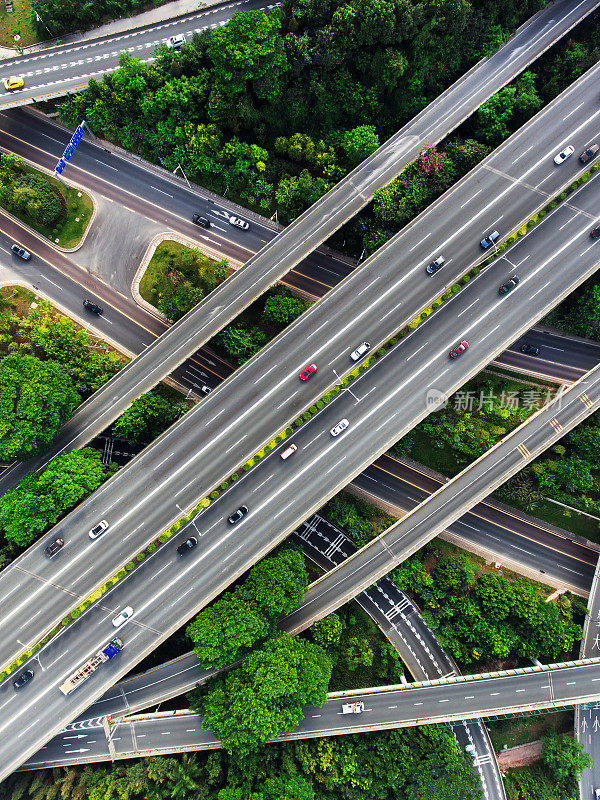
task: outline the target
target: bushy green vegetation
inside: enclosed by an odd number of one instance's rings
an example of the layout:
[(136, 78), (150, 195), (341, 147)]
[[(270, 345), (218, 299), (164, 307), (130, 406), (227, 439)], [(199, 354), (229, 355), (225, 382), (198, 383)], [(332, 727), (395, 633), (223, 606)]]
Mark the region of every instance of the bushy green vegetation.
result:
[(140, 12), (150, 7), (160, 5), (167, 0), (107, 0), (95, 0), (95, 2), (82, 3), (75, 0), (31, 0), (32, 10), (38, 14), (39, 18), (32, 14), (32, 21), (41, 40), (77, 30), (92, 28), (107, 20), (116, 19)]
[(483, 800), (481, 784), (473, 769), (471, 760), (458, 745), (452, 733), (446, 728), (431, 727), (386, 731), (365, 735), (343, 736), (266, 746), (246, 757), (230, 756), (223, 751), (188, 754), (181, 757), (154, 757), (110, 764), (59, 768), (14, 774), (0, 785), (0, 800), (20, 800), (25, 797), (47, 800), (63, 797), (78, 799), (133, 800), (278, 800), (423, 800)]
[(208, 608), (203, 609), (187, 629), (187, 634), (193, 643), (196, 654), (203, 665), (217, 667), (225, 666), (249, 651), (254, 645), (274, 636), (276, 623), (280, 615), (288, 612), (301, 601), (308, 582), (302, 554), (294, 549), (281, 549), (277, 554), (264, 558), (250, 570), (246, 579), (232, 590), (226, 592)]
[(321, 705), (326, 698), (332, 664), (323, 648), (302, 638), (293, 638), (284, 633), (269, 639), (258, 649), (247, 655), (238, 668), (229, 671), (194, 691), (190, 696), (190, 707), (204, 715), (203, 725), (218, 737), (227, 751), (243, 757), (281, 732), (290, 730), (303, 719), (303, 707), (307, 705)]
[(154, 64), (142, 64), (127, 54), (121, 55), (121, 70), (89, 85), (84, 93), (61, 104), (62, 119), (74, 125), (84, 116), (95, 132), (155, 160), (158, 153), (171, 170), (181, 163), (188, 175), (220, 193), (226, 191), (248, 205), (265, 211), (277, 207), (281, 220), (292, 220), (465, 70), (543, 3), (537, 1), (498, 4), (489, 0), (473, 0), (459, 6), (445, 0), (426, 8), (413, 2), (358, 0), (298, 4), (287, 0), (280, 9), (267, 14), (252, 11), (235, 14), (227, 26), (197, 37), (179, 52), (164, 52)]
[(76, 189), (67, 187), (55, 179), (27, 165), (23, 160), (12, 154), (1, 153), (0, 158), (0, 205), (31, 226), (40, 233), (65, 247), (75, 246), (81, 239), (91, 217), (92, 205), (91, 199)]
[(0, 527), (6, 539), (22, 547), (30, 544), (59, 520), (68, 511), (98, 488), (116, 469), (116, 465), (103, 466), (101, 453), (86, 447), (85, 449), (62, 454), (55, 457), (42, 472), (31, 472), (22, 480), (16, 488), (0, 495)]
[(60, 427), (66, 420), (79, 402), (79, 397), (69, 377), (63, 370), (60, 364), (52, 360), (42, 361), (34, 356), (16, 353), (0, 358), (0, 461), (8, 462), (14, 459), (26, 460), (51, 443)]
[(25, 310), (35, 295), (19, 290), (15, 296), (0, 303), (0, 460), (26, 459), (50, 444), (59, 428), (72, 412), (82, 398), (90, 394), (118, 371), (123, 362), (119, 354), (94, 348), (92, 337), (65, 317), (52, 314), (50, 304), (40, 300), (38, 308)]
[(158, 308), (165, 316), (173, 321), (177, 321), (214, 289), (227, 275), (228, 263), (225, 259), (217, 262), (199, 251), (173, 241), (167, 240), (158, 245), (140, 282), (140, 293), (145, 300)]
[(174, 402), (172, 398), (163, 395), (160, 389), (155, 389), (144, 394), (136, 400), (132, 404), (112, 425), (112, 434), (133, 443), (146, 442), (153, 440), (190, 409), (190, 402), (183, 400)]
[(342, 491), (333, 497), (322, 509), (322, 513), (335, 524), (344, 529), (347, 534), (361, 547), (381, 533), (396, 521), (395, 519), (379, 509), (357, 497)]
[(504, 782), (507, 800), (572, 800), (578, 796), (578, 787), (577, 782), (584, 768), (592, 766), (592, 758), (583, 751), (583, 746), (570, 736), (549, 734), (543, 737), (544, 746), (541, 760), (528, 767), (508, 770)]
[(573, 292), (561, 303), (557, 306), (544, 318), (543, 322), (575, 335), (590, 338), (600, 342), (600, 287), (597, 276), (593, 275)]
[(495, 573), (484, 573), (477, 577), (470, 559), (466, 556), (444, 556), (425, 566), (420, 552), (400, 565), (391, 575), (399, 588), (415, 596), (423, 609), (423, 615), (444, 648), (463, 666), (493, 661), (497, 663), (511, 658), (540, 659), (546, 663), (550, 663), (560, 657), (567, 657), (582, 634), (581, 626), (573, 622), (572, 601), (568, 595), (561, 595), (556, 604), (547, 602), (539, 596), (531, 584), (523, 579), (512, 580)]

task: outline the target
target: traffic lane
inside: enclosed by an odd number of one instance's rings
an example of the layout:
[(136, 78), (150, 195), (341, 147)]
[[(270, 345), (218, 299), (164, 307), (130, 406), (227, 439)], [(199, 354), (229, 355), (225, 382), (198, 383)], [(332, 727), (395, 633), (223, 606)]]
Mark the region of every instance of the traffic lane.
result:
[[(129, 31), (68, 44), (6, 59), (8, 68), (26, 78), (25, 88), (12, 92), (6, 92), (0, 99), (0, 105), (6, 106), (36, 98), (40, 99), (75, 85), (85, 85), (90, 77), (97, 77), (118, 67), (120, 52), (129, 52), (144, 61), (153, 60), (156, 49), (175, 33), (182, 33), (189, 39), (196, 33), (215, 28), (229, 20), (233, 12), (246, 4), (239, 2), (230, 5), (212, 8), (169, 21), (140, 27)], [(267, 11), (268, 5), (252, 3), (251, 8)], [(58, 79), (52, 80), (55, 75)]]
[(505, 800), (505, 794), (500, 771), (492, 744), (483, 721), (476, 722), (465, 722), (452, 724), (452, 729), (459, 745), (464, 748), (470, 745), (474, 748), (473, 755), (473, 766), (480, 776), (484, 787), (484, 793), (488, 800)]
[[(165, 224), (178, 224), (183, 227), (178, 232), (199, 236), (210, 243), (215, 235), (227, 238), (227, 243), (215, 239), (224, 254), (243, 262), (252, 254), (258, 251), (279, 232), (280, 227), (269, 220), (257, 220), (253, 215), (250, 219), (250, 230), (243, 231), (228, 224), (228, 218), (231, 213), (244, 216), (244, 211), (222, 198), (217, 200), (202, 189), (189, 189), (166, 176), (148, 169), (93, 142), (83, 139), (78, 146), (77, 157), (68, 167), (74, 167), (78, 181), (102, 194), (114, 192), (114, 187), (120, 187), (122, 204), (143, 202), (152, 199), (139, 208), (146, 214)], [(23, 109), (16, 109), (0, 115), (0, 143), (4, 132), (6, 146), (21, 148), (21, 155), (52, 169), (70, 138), (71, 133), (53, 122)], [(320, 252), (308, 256), (299, 267), (298, 280), (313, 278), (323, 283), (338, 282), (349, 274), (353, 268), (342, 256)], [(212, 228), (199, 230), (196, 226), (190, 226), (191, 215), (197, 212), (205, 215), (212, 222)], [(166, 210), (176, 215), (178, 222), (165, 215)]]
[[(536, 261), (536, 266), (530, 277), (523, 279), (520, 290), (511, 295), (512, 299), (508, 306), (499, 299), (497, 293), (497, 288), (493, 285), (497, 282), (491, 277), (484, 285), (483, 295), (487, 294), (487, 302), (492, 301), (492, 308), (496, 308), (492, 315), (485, 307), (479, 319), (473, 320), (471, 315), (471, 323), (470, 328), (473, 329), (477, 324), (485, 321), (488, 325), (495, 321), (494, 317), (498, 317), (498, 323), (495, 328), (491, 329), (491, 334), (500, 326), (500, 322), (506, 322), (507, 316), (506, 308), (515, 310), (522, 304), (526, 308), (521, 308), (521, 312), (528, 321), (530, 317), (531, 304), (523, 294), (523, 290), (529, 279), (532, 278), (543, 269), (551, 269), (547, 265), (562, 254), (561, 249), (568, 249), (573, 240), (568, 240), (563, 246), (563, 248), (556, 248), (555, 242), (549, 242), (548, 237), (540, 237), (535, 241), (539, 241), (543, 247), (550, 248), (551, 256), (538, 266)], [(427, 339), (421, 338), (430, 335), (431, 325), (439, 318), (449, 326), (449, 330), (442, 330), (440, 342), (443, 342), (441, 353), (435, 356), (433, 361), (437, 361), (442, 354), (443, 363), (447, 364), (447, 343), (452, 335), (451, 331), (456, 326), (456, 321), (462, 314), (467, 312), (473, 304), (471, 293), (477, 290), (482, 284), (483, 277), (496, 274), (498, 270), (505, 269), (499, 260), (488, 268), (487, 272), (471, 283), (465, 290), (455, 297), (451, 303), (454, 303), (453, 308), (457, 309), (456, 319), (453, 314), (435, 315), (429, 318), (428, 322), (418, 328), (410, 339), (418, 349), (412, 354), (415, 355), (423, 349), (428, 343)], [(169, 523), (177, 514), (177, 508), (181, 509), (188, 507), (193, 503), (185, 500), (185, 494), (190, 499), (190, 491), (189, 486), (196, 485), (195, 493), (191, 493), (191, 497), (197, 498), (198, 494), (198, 484), (194, 481), (189, 481), (189, 468), (194, 469), (194, 462), (203, 466), (202, 462), (204, 454), (202, 450), (199, 452), (193, 446), (190, 450), (194, 451), (193, 458), (175, 470), (174, 481), (170, 481), (173, 490), (171, 494), (173, 498), (177, 497), (180, 502), (174, 501), (172, 508), (170, 504), (166, 512), (169, 516), (165, 517), (165, 511), (164, 509), (161, 517), (160, 513), (156, 519), (158, 525), (158, 519), (162, 519), (162, 525), (157, 529), (163, 529), (167, 527)], [(90, 513), (89, 509), (92, 509), (95, 503), (102, 503), (106, 504), (104, 497), (108, 487), (116, 480), (112, 479), (99, 493), (77, 509), (70, 516), (70, 521), (79, 522), (79, 528), (87, 530), (100, 519), (105, 518), (106, 511), (101, 504), (97, 511)], [(135, 483), (135, 495), (138, 497), (146, 491), (146, 499), (155, 494), (160, 489), (166, 489), (165, 479), (160, 479), (160, 474), (152, 481), (151, 486), (156, 482), (159, 483), (159, 487), (153, 487), (149, 492), (147, 486), (147, 473), (143, 473), (144, 477), (144, 484), (140, 486), (139, 474), (131, 479), (132, 486)], [(140, 500), (133, 505), (132, 510), (127, 512), (117, 519), (117, 525), (130, 524), (127, 520), (135, 510), (140, 507)], [(409, 363), (411, 357), (407, 356), (406, 362), (402, 361), (402, 369), (399, 375), (396, 377), (395, 382), (400, 381), (408, 374), (411, 365)], [(154, 461), (155, 465), (154, 470), (160, 468), (169, 458), (171, 454), (167, 452), (167, 456), (161, 449), (160, 456), (160, 462)], [(12, 632), (8, 631), (5, 639), (6, 643), (13, 642), (12, 646), (18, 650), (18, 645)], [(552, 303), (556, 301), (556, 293), (546, 288), (546, 283), (540, 290), (536, 290), (536, 295), (539, 295), (541, 291), (546, 291), (552, 299)], [(181, 428), (182, 424), (187, 425), (187, 422), (181, 421), (171, 429), (171, 435), (176, 435)], [(460, 363), (467, 365), (471, 359), (472, 349), (462, 358)], [(14, 603), (11, 603), (11, 609), (6, 612), (5, 624), (14, 613)], [(304, 321), (308, 320), (310, 325), (311, 316), (317, 307), (315, 305), (303, 318)], [(130, 465), (121, 472), (121, 480), (127, 480), (123, 476), (135, 468)], [(230, 429), (236, 428), (239, 430), (238, 420), (234, 418), (235, 422), (229, 424)], [(427, 363), (418, 370), (418, 374), (422, 374), (425, 369), (427, 369), (432, 360)], [(554, 214), (547, 217), (548, 220), (556, 218), (553, 215), (560, 216), (561, 210), (557, 209)], [(49, 608), (56, 608), (57, 604), (51, 602), (43, 604)], [(53, 593), (56, 594), (56, 576), (54, 576), (52, 587)], [(153, 451), (156, 452), (156, 445), (149, 448), (144, 452), (147, 454)], [(218, 395), (218, 391), (206, 399), (205, 403), (209, 403), (211, 399)], [(423, 386), (421, 397), (425, 397), (428, 386)], [(561, 276), (565, 282), (568, 270), (564, 270)], [(164, 443), (165, 438), (164, 435), (158, 443), (159, 448)], [(246, 413), (253, 414), (253, 409), (244, 407)], [(391, 418), (383, 422), (380, 428), (386, 427)], [(523, 300), (521, 304), (515, 302), (515, 298), (523, 297)], [(587, 273), (583, 273), (583, 275), (579, 274), (576, 280), (582, 280)], [(138, 525), (130, 535), (133, 535), (140, 528), (144, 525)], [(189, 451), (189, 441), (183, 442), (183, 451), (187, 445)], [(36, 591), (37, 600), (41, 602), (40, 591)], [(321, 504), (323, 500), (322, 494), (317, 502), (317, 506)], [(78, 558), (85, 557), (85, 552), (79, 552)], [(400, 385), (400, 390), (409, 381), (405, 380)], [(340, 289), (347, 290), (347, 284), (342, 284)], [(441, 374), (443, 374), (449, 371), (449, 367), (445, 367)], [(118, 495), (117, 499), (112, 502), (108, 509), (120, 499)], [(304, 509), (301, 518), (304, 518), (308, 512)], [(43, 588), (47, 591), (50, 584), (46, 583)], [(63, 590), (62, 602), (64, 603), (66, 595)], [(243, 373), (248, 367), (248, 364), (239, 372)], [(36, 564), (34, 568), (37, 572), (41, 568)], [(572, 235), (576, 238), (581, 234), (576, 232)], [(346, 435), (352, 437), (352, 428)], [(586, 186), (586, 188), (594, 185), (590, 181)], [(322, 486), (318, 486), (319, 492), (322, 492)], [(110, 564), (106, 565), (108, 575)], [(33, 631), (36, 627), (31, 625), (30, 630)], [(124, 542), (119, 542), (120, 547), (124, 546)], [(477, 299), (485, 299), (481, 294)], [(164, 466), (161, 472), (164, 476), (165, 471)], [(222, 413), (225, 409), (221, 408), (218, 413)], [(427, 412), (423, 410), (420, 416), (424, 415)], [(251, 420), (256, 426), (256, 419)], [(288, 511), (286, 507), (281, 513)], [(49, 570), (48, 577), (53, 573)], [(357, 385), (358, 382), (354, 382), (353, 387)], [(87, 518), (79, 515), (84, 515), (88, 514)], [(328, 339), (327, 345), (332, 344)], [(230, 474), (232, 469), (224, 475)], [(215, 420), (210, 418), (209, 423)], [(318, 379), (319, 373), (314, 377)], [(244, 434), (242, 440), (248, 435)], [(457, 306), (463, 311), (458, 311)], [(413, 402), (414, 404), (415, 395), (413, 395)], [(456, 373), (460, 376), (460, 370)], [(419, 402), (419, 408), (423, 408)], [(133, 466), (137, 462), (131, 462)], [(424, 342), (424, 344), (417, 344), (420, 342)], [(397, 394), (398, 390), (392, 393)], [(563, 290), (568, 291), (568, 287)], [(186, 485), (182, 485), (184, 480)], [(292, 523), (292, 528), (296, 526)], [(268, 347), (275, 346), (273, 344)], [(381, 403), (379, 408), (381, 411)], [(46, 569), (45, 565), (42, 569)], [(344, 485), (345, 481), (340, 487)]]
[[(508, 556), (517, 565), (522, 563), (527, 568), (563, 581), (578, 592), (588, 594), (599, 553), (584, 544), (521, 518), (517, 514), (511, 515), (485, 503), (479, 503), (476, 507), (447, 528), (449, 532), (467, 542), (485, 550), (493, 557), (502, 560)], [(429, 491), (415, 488), (414, 483), (396, 477), (387, 472), (383, 473), (374, 465), (353, 480), (353, 484), (368, 494), (408, 512), (429, 497), (442, 483)]]
[[(0, 247), (6, 250), (5, 258), (10, 260), (11, 269), (32, 284), (33, 288), (76, 320), (130, 355), (137, 355), (169, 328), (169, 324), (144, 309), (71, 260), (70, 255), (57, 250), (48, 242), (14, 220), (0, 212)], [(211, 350), (202, 349), (174, 371), (173, 376), (185, 389), (200, 387), (198, 377), (205, 378), (203, 382), (212, 386), (232, 373), (233, 368)], [(24, 261), (10, 252), (10, 246), (15, 241), (30, 251), (33, 257), (30, 261)], [(81, 309), (83, 299), (88, 299), (103, 308), (104, 312), (101, 316)]]
[[(526, 342), (540, 348), (542, 356), (547, 359), (555, 358), (560, 359), (563, 363), (578, 367), (587, 371), (600, 361), (600, 343), (590, 339), (585, 339), (565, 333), (533, 327), (522, 340), (522, 344)], [(519, 343), (515, 343), (510, 349), (519, 349)]]
[(588, 369), (564, 365), (556, 360), (536, 357), (507, 350), (495, 359), (492, 363), (526, 375), (563, 384), (571, 384), (578, 380)]
[(576, 721), (579, 725), (576, 729), (577, 739), (583, 746), (585, 751), (591, 755), (593, 760), (593, 765), (583, 770), (579, 783), (581, 788), (580, 798), (595, 798), (595, 789), (600, 787), (600, 737), (597, 733), (600, 729), (600, 709), (580, 706), (576, 709)]
[(445, 487), (350, 559), (320, 579), (306, 594), (303, 603), (286, 617), (284, 623), (287, 630), (296, 633), (316, 618), (331, 612), (409, 556), (472, 506), (476, 500), (488, 493), (521, 467), (523, 459), (538, 452), (560, 437), (560, 432), (568, 430), (596, 408), (600, 400), (600, 373), (596, 372), (583, 386), (579, 385), (566, 395), (560, 410), (554, 406), (541, 412), (454, 479), (452, 484)]
[[(370, 303), (377, 302), (381, 304), (382, 300), (386, 303), (388, 308), (390, 304), (389, 296), (394, 290), (396, 288), (393, 283), (383, 295), (383, 297), (379, 295), (378, 289), (375, 287), (376, 279), (375, 277), (361, 292), (367, 293), (365, 292), (370, 291), (370, 296), (372, 299), (373, 295), (377, 295), (377, 297), (370, 301), (372, 302)], [(342, 300), (347, 292), (352, 295), (352, 299), (355, 300), (355, 297), (353, 292), (354, 288), (352, 285), (352, 280), (343, 283), (335, 289), (333, 293), (338, 295), (342, 295)], [(390, 268), (395, 268), (397, 272), (397, 262), (394, 256), (391, 245), (388, 245), (383, 251), (383, 257), (387, 257)], [(312, 323), (313, 317), (312, 315), (315, 313), (315, 309), (319, 308), (317, 305), (305, 315), (295, 324), (299, 327), (303, 325), (309, 325)], [(323, 373), (318, 373), (316, 377), (316, 381), (314, 378), (312, 383), (313, 387), (319, 387), (319, 377)], [(562, 207), (559, 207), (555, 213), (557, 215), (552, 217), (553, 220), (561, 215), (564, 211)], [(227, 477), (227, 475), (231, 473), (235, 467), (235, 464), (232, 464), (230, 469), (223, 473), (223, 477)], [(254, 410), (252, 406), (248, 408), (244, 406), (246, 414), (250, 414), (252, 416)], [(324, 327), (326, 323), (323, 324), (306, 336), (311, 336), (316, 333), (323, 327)], [(523, 289), (523, 283), (518, 291), (512, 294), (511, 297), (518, 296), (520, 291), (521, 293)], [(572, 236), (567, 242), (565, 246), (557, 251), (564, 250), (573, 240)], [(381, 320), (377, 320), (374, 314), (375, 322), (371, 320), (371, 324), (376, 327)], [(363, 314), (367, 314), (370, 316), (374, 316), (370, 314), (371, 308), (367, 307), (363, 313)], [(276, 340), (276, 343), (280, 344), (287, 337), (283, 336)], [(264, 352), (268, 352), (276, 345), (273, 343), (267, 347)], [(354, 326), (358, 320), (363, 316), (358, 314), (358, 317), (353, 320), (352, 323)], [(497, 289), (494, 289), (494, 300), (496, 301), (498, 300), (497, 293)], [(329, 378), (321, 388), (326, 389), (329, 383)], [(495, 264), (501, 264), (503, 270), (507, 268), (500, 260)], [(332, 343), (331, 338), (326, 339), (326, 344), (330, 346)], [(238, 456), (238, 457), (235, 463), (239, 463), (244, 460)], [(91, 520), (91, 524), (88, 526), (91, 527), (97, 520), (97, 516), (96, 519)], [(536, 266), (533, 274), (539, 273), (539, 268)], [(536, 295), (540, 291), (544, 291), (546, 286), (542, 286), (541, 289), (536, 292)], [(533, 166), (528, 166), (528, 170), (530, 171), (534, 169), (535, 165)], [(341, 323), (335, 320), (336, 327), (339, 327)], [(524, 194), (520, 186), (519, 187), (520, 196)], [(392, 305), (390, 313), (395, 311), (395, 307)], [(587, 185), (589, 188), (593, 183), (593, 179)], [(341, 331), (342, 334), (345, 333), (346, 328), (342, 328)], [(287, 420), (291, 416), (288, 411), (286, 418)], [(247, 434), (244, 434), (240, 442), (245, 439)], [(292, 396), (299, 394), (299, 391), (295, 391)], [(478, 301), (479, 297), (471, 303), (471, 305)], [(321, 395), (324, 392), (320, 391), (317, 395), (317, 397)], [(370, 278), (373, 274), (372, 269), (369, 274)], [(222, 413), (225, 409), (221, 408), (219, 413)], [(253, 418), (252, 424), (256, 425), (256, 422)], [(556, 251), (556, 246), (553, 251), (553, 256)], [(390, 316), (387, 310), (385, 316)], [(326, 331), (321, 335), (326, 337)], [(242, 374), (244, 370), (242, 367), (242, 371), (238, 374)], [(464, 309), (465, 314), (469, 309)], [(452, 191), (448, 194), (452, 197)], [(383, 311), (387, 306), (384, 304)], [(181, 323), (179, 323), (180, 329), (181, 331)], [(266, 440), (266, 437), (261, 440), (263, 441)], [(330, 322), (332, 314), (329, 320), (326, 321)], [(237, 419), (235, 416), (232, 418), (236, 419), (237, 424)], [(503, 193), (501, 191), (500, 195), (501, 197)], [(553, 297), (554, 301), (556, 300), (556, 297)], [(277, 389), (277, 383), (274, 388)], [(231, 429), (231, 423), (228, 428)], [(225, 432), (226, 433), (228, 429), (226, 427)], [(593, 76), (594, 70), (591, 71)], [(542, 113), (541, 118), (545, 115)], [(594, 116), (592, 114), (592, 122)], [(496, 327), (500, 327), (500, 323)], [(253, 452), (256, 448), (252, 448)], [(187, 507), (186, 503), (183, 507)], [(302, 403), (301, 406), (304, 406), (304, 403)], [(292, 408), (295, 410), (292, 403)], [(235, 450), (235, 447), (230, 448)], [(427, 284), (431, 286), (434, 284)], [(272, 395), (273, 390), (272, 388), (271, 393)], [(346, 370), (347, 368), (347, 361), (346, 364)], [(551, 217), (547, 217), (548, 220)], [(587, 221), (586, 223), (586, 229), (587, 227)], [(366, 298), (366, 299), (368, 303), (368, 298)], [(293, 416), (296, 416), (295, 412)], [(461, 297), (463, 294), (461, 292)], [(277, 409), (280, 407), (278, 405)], [(381, 332), (378, 334), (381, 335)], [(499, 267), (496, 269), (500, 269)], [(331, 333), (329, 336), (331, 337)], [(300, 366), (299, 364), (296, 366)], [(214, 474), (213, 479), (214, 481)], [(448, 267), (445, 268), (448, 269)]]

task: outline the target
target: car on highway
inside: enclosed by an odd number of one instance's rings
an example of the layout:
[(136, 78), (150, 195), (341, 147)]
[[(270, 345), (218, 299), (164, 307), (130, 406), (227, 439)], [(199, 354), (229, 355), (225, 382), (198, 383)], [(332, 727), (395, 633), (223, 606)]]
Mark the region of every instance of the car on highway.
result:
[(20, 675), (17, 679), (13, 681), (13, 685), (16, 691), (20, 689), (32, 680), (34, 676), (34, 672), (32, 669), (28, 669)]
[(6, 91), (14, 91), (20, 88), (24, 87), (25, 82), (23, 76), (11, 76), (3, 79), (3, 84)]
[(580, 162), (585, 164), (593, 158), (600, 150), (600, 146), (596, 143), (594, 143), (582, 153), (579, 158)]
[(282, 460), (288, 459), (293, 453), (297, 451), (298, 447), (295, 443), (291, 443), (288, 447), (281, 452), (280, 456)]
[(248, 222), (241, 218), (234, 215), (230, 215), (228, 219), (229, 222), (232, 226), (237, 227), (243, 230), (248, 230), (250, 226)]
[(499, 237), (499, 232), (496, 230), (494, 230), (481, 240), (480, 244), (483, 249), (487, 249), (494, 244), (494, 243)]
[(434, 274), (442, 267), (445, 262), (445, 257), (442, 255), (440, 255), (426, 267), (426, 272), (430, 275)]
[(317, 370), (317, 367), (315, 363), (309, 365), (301, 372), (299, 376), (302, 381), (308, 380)]
[(600, 800), (600, 788), (595, 788), (594, 796), (594, 800)]
[(211, 223), (207, 218), (203, 216), (198, 213), (194, 213), (192, 216), (192, 222), (206, 229), (211, 228)]
[(451, 359), (455, 359), (459, 357), (462, 353), (468, 349), (469, 344), (465, 339), (454, 348), (450, 351), (449, 355)]
[(83, 303), (83, 307), (87, 310), (97, 315), (103, 315), (103, 308), (94, 303), (84, 298)]
[(331, 436), (335, 437), (345, 430), (349, 427), (349, 421), (344, 418), (331, 429), (330, 432)]
[(64, 545), (64, 540), (61, 538), (57, 538), (51, 542), (45, 547), (44, 551), (44, 555), (49, 558), (55, 555)]
[(11, 246), (11, 251), (20, 258), (24, 260), (31, 260), (31, 254), (26, 250), (14, 242)]
[(560, 165), (574, 153), (574, 147), (570, 144), (554, 157), (554, 162), (556, 165)]
[(127, 606), (112, 620), (112, 624), (116, 629), (122, 625), (133, 616), (134, 612), (133, 608), (131, 606)]
[(92, 528), (89, 532), (89, 538), (95, 539), (102, 535), (109, 527), (109, 523), (105, 520), (102, 520)]
[(228, 517), (228, 524), (233, 525), (240, 521), (248, 512), (248, 506), (242, 505), (234, 512)]
[(212, 388), (207, 385), (203, 384), (200, 388), (200, 392), (204, 395), (207, 395), (211, 393), (212, 389)]
[(600, 227), (596, 227), (590, 231), (590, 234), (591, 238), (596, 239), (600, 238)]
[(522, 353), (532, 356), (538, 356), (540, 352), (540, 348), (527, 343), (522, 344), (520, 349)]
[(189, 537), (188, 539), (177, 547), (177, 553), (180, 555), (184, 555), (192, 549), (197, 545), (197, 537)]
[(499, 287), (499, 294), (503, 295), (508, 293), (519, 284), (520, 280), (518, 276), (514, 275), (505, 283)]
[(369, 342), (362, 342), (350, 355), (350, 357), (353, 361), (357, 361), (364, 355), (369, 351), (371, 346)]
[(171, 49), (176, 49), (182, 46), (186, 41), (185, 35), (181, 34), (177, 34), (168, 38), (165, 42), (166, 46)]

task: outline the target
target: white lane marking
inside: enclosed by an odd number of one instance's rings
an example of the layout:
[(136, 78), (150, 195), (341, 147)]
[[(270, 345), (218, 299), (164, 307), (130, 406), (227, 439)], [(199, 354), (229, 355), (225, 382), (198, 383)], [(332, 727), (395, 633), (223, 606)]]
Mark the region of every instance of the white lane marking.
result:
[(425, 342), (421, 347), (409, 356), (408, 356), (406, 360), (408, 361), (409, 360), (415, 356), (423, 349), (427, 346), (428, 342)]
[(162, 190), (157, 187), (150, 185), (150, 188), (154, 189), (154, 190), (166, 195), (172, 198), (175, 196), (171, 194)]
[(260, 484), (256, 488), (252, 490), (253, 493), (257, 491), (274, 476), (275, 473), (273, 473)]
[(174, 453), (170, 453), (169, 455), (164, 458), (161, 462), (154, 467), (153, 466), (153, 471), (155, 471), (174, 455)]
[(566, 120), (575, 113), (584, 105), (585, 101), (583, 101), (575, 108), (564, 117), (563, 116), (562, 121)]
[(476, 298), (476, 300), (472, 302), (469, 306), (457, 314), (457, 317), (459, 317), (463, 314), (467, 312), (473, 306), (479, 301), (479, 298)]
[(461, 210), (463, 208), (471, 202), (477, 195), (483, 191), (483, 188), (481, 188), (469, 197), (467, 201), (460, 206)]
[(168, 563), (164, 565), (161, 569), (154, 573), (150, 579), (150, 581), (154, 580), (154, 578), (161, 574), (166, 568), (172, 565), (172, 562), (168, 562)]
[(228, 453), (236, 447), (246, 438), (247, 438), (248, 434), (246, 434), (243, 436), (229, 448), (224, 452)]

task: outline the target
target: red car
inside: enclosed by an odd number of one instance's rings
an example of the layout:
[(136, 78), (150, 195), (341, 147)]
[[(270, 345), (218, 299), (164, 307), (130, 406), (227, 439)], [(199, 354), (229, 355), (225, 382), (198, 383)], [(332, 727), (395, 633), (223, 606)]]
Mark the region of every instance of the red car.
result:
[(301, 372), (299, 376), (302, 381), (305, 381), (313, 375), (317, 370), (316, 364), (310, 364)]
[(469, 345), (467, 341), (463, 341), (458, 345), (452, 350), (451, 350), (449, 354), (450, 358), (455, 359), (459, 357), (466, 349), (468, 349)]

